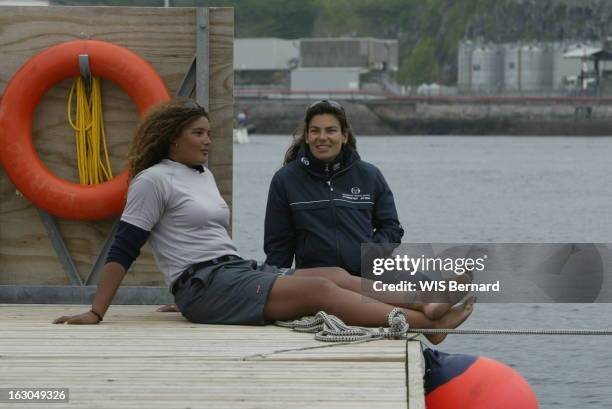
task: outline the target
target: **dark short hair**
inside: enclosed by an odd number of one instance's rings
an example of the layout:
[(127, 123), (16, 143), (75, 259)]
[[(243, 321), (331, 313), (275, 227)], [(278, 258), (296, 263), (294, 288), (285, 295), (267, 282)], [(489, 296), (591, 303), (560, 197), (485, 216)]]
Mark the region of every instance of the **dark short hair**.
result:
[(296, 159), (300, 148), (305, 142), (310, 122), (315, 115), (331, 114), (340, 122), (341, 132), (347, 136), (347, 145), (356, 150), (356, 139), (348, 122), (346, 111), (341, 104), (333, 100), (324, 99), (314, 102), (307, 107), (303, 122), (293, 135), (293, 142), (286, 152), (283, 164), (286, 164)]

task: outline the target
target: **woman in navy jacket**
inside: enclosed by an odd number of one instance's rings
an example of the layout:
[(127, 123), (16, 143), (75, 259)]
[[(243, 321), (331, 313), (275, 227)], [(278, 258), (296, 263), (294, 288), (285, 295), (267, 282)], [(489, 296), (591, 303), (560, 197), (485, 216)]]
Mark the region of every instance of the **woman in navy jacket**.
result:
[[(347, 272), (354, 276), (361, 276), (362, 244), (369, 243), (379, 245), (370, 247), (364, 258), (365, 265), (371, 265), (370, 260), (376, 257), (387, 257), (401, 240), (404, 233), (399, 221), (392, 193), (379, 169), (373, 165), (361, 160), (356, 148), (355, 138), (348, 123), (345, 111), (339, 103), (329, 100), (322, 100), (310, 105), (306, 112), (302, 129), (286, 153), (283, 167), (273, 176), (269, 191), (265, 221), (264, 250), (267, 256), (265, 264), (290, 269), (295, 258), (295, 267), (299, 269), (310, 268), (311, 273), (338, 281), (357, 292), (363, 291), (363, 282), (355, 277), (343, 277)], [(452, 306), (453, 302), (425, 303), (414, 300), (407, 307), (423, 312), (429, 319), (436, 319), (444, 315)], [(340, 269), (324, 271), (316, 267), (340, 267)]]
[(379, 169), (373, 165), (361, 160), (356, 148), (356, 141), (347, 120), (343, 107), (335, 101), (323, 100), (313, 104), (307, 109), (302, 130), (286, 153), (284, 165), (274, 176), (271, 182), (266, 210), (264, 248), (267, 258), (266, 263), (286, 268), (291, 267), (295, 258), (295, 268), (327, 267), (334, 266), (341, 267), (354, 275), (360, 275), (361, 265), (361, 243), (387, 244), (400, 242), (404, 232), (399, 222), (392, 192)]

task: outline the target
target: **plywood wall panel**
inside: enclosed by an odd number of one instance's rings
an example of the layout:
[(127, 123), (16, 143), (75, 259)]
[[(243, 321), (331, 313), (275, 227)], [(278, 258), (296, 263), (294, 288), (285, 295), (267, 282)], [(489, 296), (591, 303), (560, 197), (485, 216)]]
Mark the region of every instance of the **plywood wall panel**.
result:
[[(178, 88), (192, 60), (196, 47), (196, 10), (192, 8), (78, 7), (28, 7), (0, 6), (0, 94), (4, 91), (9, 80), (28, 59), (48, 47), (66, 41), (77, 39), (92, 39), (109, 41), (134, 51), (150, 63), (164, 80), (172, 94)], [(69, 284), (36, 210), (28, 200), (17, 194), (14, 186), (0, 166), (0, 284)], [(219, 161), (212, 154), (210, 166), (217, 178), (220, 189), (230, 204), (232, 192), (232, 159), (233, 23), (233, 9), (210, 10), (211, 89), (210, 93), (212, 124)], [(66, 104), (71, 80), (64, 80), (48, 91), (38, 106), (33, 123), (33, 136), (36, 149), (46, 166), (60, 177), (73, 181), (78, 181), (73, 133), (67, 122)], [(125, 167), (125, 160), (138, 114), (128, 95), (110, 80), (103, 80), (102, 86), (105, 121), (113, 169), (116, 174)], [(84, 280), (114, 221), (75, 221), (58, 219), (58, 226)], [(163, 285), (163, 279), (156, 267), (148, 244), (124, 281), (129, 285)]]

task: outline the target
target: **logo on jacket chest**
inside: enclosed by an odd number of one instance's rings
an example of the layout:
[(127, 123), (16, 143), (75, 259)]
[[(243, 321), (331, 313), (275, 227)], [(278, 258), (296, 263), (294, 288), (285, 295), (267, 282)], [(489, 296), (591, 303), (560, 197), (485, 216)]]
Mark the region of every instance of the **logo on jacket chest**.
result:
[(350, 194), (348, 193), (342, 193), (341, 195), (342, 199), (346, 200), (355, 201), (371, 201), (371, 195), (368, 193), (362, 193), (360, 188), (358, 187), (352, 187), (350, 190)]

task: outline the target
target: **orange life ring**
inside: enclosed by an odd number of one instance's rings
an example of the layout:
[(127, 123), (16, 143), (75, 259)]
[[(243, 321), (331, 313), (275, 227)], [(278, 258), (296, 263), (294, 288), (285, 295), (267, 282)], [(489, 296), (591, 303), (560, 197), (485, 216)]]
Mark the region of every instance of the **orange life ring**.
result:
[(29, 60), (20, 68), (7, 85), (0, 104), (0, 158), (8, 175), (19, 191), (34, 204), (55, 216), (71, 219), (104, 219), (120, 213), (125, 205), (127, 189), (127, 171), (100, 185), (86, 186), (64, 180), (52, 173), (43, 163), (36, 152), (32, 138), (32, 122), (36, 107), (46, 91), (61, 80), (79, 75), (78, 55), (89, 54), (91, 74), (112, 80), (125, 90), (132, 99), (141, 115), (152, 105), (170, 99), (170, 95), (163, 81), (150, 64), (128, 49), (107, 42), (88, 40), (76, 40), (50, 47)]

